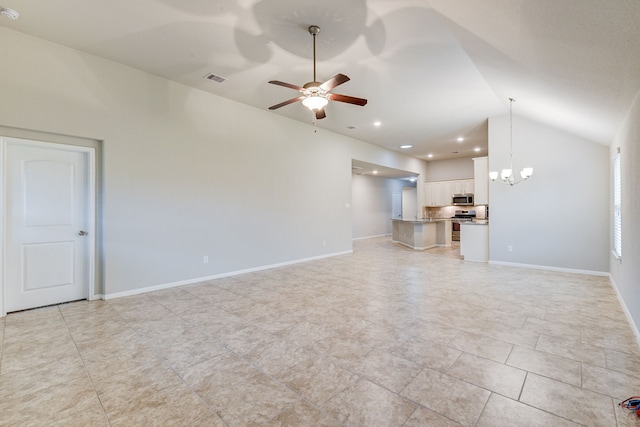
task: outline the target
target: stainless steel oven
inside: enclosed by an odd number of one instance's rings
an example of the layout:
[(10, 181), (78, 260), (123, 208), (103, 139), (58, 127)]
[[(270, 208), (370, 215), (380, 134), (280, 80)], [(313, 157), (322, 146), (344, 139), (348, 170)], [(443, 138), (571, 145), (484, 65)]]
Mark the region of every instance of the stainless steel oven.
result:
[(476, 210), (456, 210), (454, 215), (452, 218), (452, 241), (460, 241), (460, 221), (468, 221), (474, 219), (476, 216)]
[(459, 221), (454, 220), (452, 223), (452, 241), (460, 241), (460, 225)]

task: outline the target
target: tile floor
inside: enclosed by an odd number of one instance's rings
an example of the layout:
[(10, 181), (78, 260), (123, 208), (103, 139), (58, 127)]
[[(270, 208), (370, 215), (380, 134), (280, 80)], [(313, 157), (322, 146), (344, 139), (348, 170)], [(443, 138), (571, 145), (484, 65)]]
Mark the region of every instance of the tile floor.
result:
[(0, 319), (0, 426), (292, 426), (640, 426), (636, 418), (616, 406), (620, 400), (640, 393), (640, 350), (607, 278), (463, 262), (453, 250), (437, 249), (419, 253), (393, 244), (387, 237), (355, 241), (353, 254), (124, 298), (92, 302), (79, 302), (12, 314)]

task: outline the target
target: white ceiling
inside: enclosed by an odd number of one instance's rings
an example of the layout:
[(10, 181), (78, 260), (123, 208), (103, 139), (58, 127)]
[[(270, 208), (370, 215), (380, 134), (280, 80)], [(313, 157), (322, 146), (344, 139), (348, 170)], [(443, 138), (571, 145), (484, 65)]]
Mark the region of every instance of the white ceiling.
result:
[(397, 179), (408, 181), (414, 180), (418, 178), (418, 174), (406, 171), (369, 163), (355, 159), (352, 159), (352, 172), (358, 175), (375, 176), (386, 178)]
[[(611, 142), (640, 85), (640, 1), (636, 0), (159, 0), (54, 0), (40, 1), (0, 0), (0, 5), (20, 11), (20, 20), (0, 19), (0, 25), (93, 54), (264, 110), (273, 105), (299, 95), (296, 91), (266, 83), (273, 79), (301, 85), (312, 80), (312, 39), (307, 30), (309, 24), (322, 27), (317, 39), (318, 80), (323, 81), (340, 72), (352, 78), (333, 92), (369, 99), (364, 108), (332, 101), (326, 108), (327, 118), (319, 121), (317, 126), (421, 158), (433, 153), (433, 160), (487, 155), (486, 118), (508, 112), (508, 97), (516, 98), (512, 112), (606, 145)], [(298, 102), (271, 112), (311, 124), (314, 116)], [(210, 72), (228, 79), (222, 84), (202, 78)], [(400, 150), (401, 144), (413, 144), (413, 149)]]

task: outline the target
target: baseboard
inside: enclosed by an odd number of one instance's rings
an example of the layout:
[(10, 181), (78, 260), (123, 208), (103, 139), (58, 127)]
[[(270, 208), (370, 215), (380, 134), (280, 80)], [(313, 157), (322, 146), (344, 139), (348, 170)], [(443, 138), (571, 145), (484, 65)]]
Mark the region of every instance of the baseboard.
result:
[(621, 306), (622, 307), (628, 322), (630, 325), (635, 337), (639, 347), (640, 347), (640, 331), (635, 323), (633, 318), (622, 296), (619, 291), (618, 287), (614, 280), (612, 275), (609, 274), (609, 281), (616, 294), (616, 295)]
[(435, 244), (430, 246), (425, 247), (417, 246), (413, 246), (409, 244), (399, 241), (392, 240), (392, 243), (398, 244), (413, 249), (413, 250), (422, 251), (433, 248), (439, 246)]
[(353, 241), (369, 239), (373, 238), (377, 238), (391, 236), (391, 233), (386, 233), (388, 234), (370, 235), (372, 236), (356, 237), (352, 238)]
[(531, 269), (544, 270), (559, 272), (579, 274), (588, 275), (608, 277), (610, 272), (574, 269), (558, 267), (527, 264), (498, 261), (489, 260), (489, 264)]
[(244, 274), (254, 272), (272, 269), (311, 261), (338, 256), (354, 253), (352, 250), (351, 250), (300, 259), (279, 263), (262, 266), (246, 269), (222, 273), (214, 275), (183, 280), (174, 282), (161, 284), (127, 291), (113, 293), (109, 293), (102, 295), (102, 299), (108, 300), (123, 297), (136, 295), (176, 287), (212, 280)]

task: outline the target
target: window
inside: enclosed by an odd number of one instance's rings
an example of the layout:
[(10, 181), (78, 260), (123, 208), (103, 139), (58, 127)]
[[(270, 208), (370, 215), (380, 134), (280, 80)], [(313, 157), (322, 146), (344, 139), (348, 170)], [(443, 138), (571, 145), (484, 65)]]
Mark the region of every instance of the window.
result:
[(621, 181), (620, 158), (620, 151), (619, 149), (613, 160), (613, 206), (614, 210), (613, 215), (613, 232), (614, 234), (613, 239), (614, 243), (613, 252), (617, 259), (621, 259), (622, 255), (622, 239), (621, 208)]

